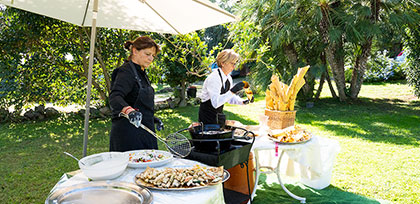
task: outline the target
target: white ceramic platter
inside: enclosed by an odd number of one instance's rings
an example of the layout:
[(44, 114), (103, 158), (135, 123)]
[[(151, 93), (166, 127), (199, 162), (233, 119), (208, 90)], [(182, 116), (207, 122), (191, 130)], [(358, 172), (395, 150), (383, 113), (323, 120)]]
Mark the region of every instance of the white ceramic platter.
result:
[(164, 165), (168, 163), (173, 160), (173, 155), (169, 152), (161, 150), (135, 150), (133, 151), (126, 151), (129, 155), (129, 159), (128, 166), (134, 168), (159, 167)]

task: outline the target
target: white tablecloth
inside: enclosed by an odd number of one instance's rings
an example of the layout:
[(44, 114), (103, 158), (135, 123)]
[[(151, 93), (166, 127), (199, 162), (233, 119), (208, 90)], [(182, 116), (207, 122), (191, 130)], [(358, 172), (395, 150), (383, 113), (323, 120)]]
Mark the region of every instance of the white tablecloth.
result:
[[(192, 190), (177, 191), (157, 190), (151, 190), (154, 199), (153, 204), (183, 204), (187, 203), (202, 204), (224, 204), (223, 189), (222, 183), (217, 185), (211, 186), (204, 188)], [(52, 190), (52, 191), (73, 185), (78, 184), (89, 182), (87, 177), (81, 172), (77, 174), (70, 178), (64, 175)], [(134, 178), (137, 173), (144, 171), (144, 169), (138, 168), (133, 168), (127, 167), (123, 174), (112, 181), (122, 181), (134, 183)], [(196, 164), (202, 164), (198, 162), (190, 160), (182, 159), (174, 159), (173, 161), (162, 167), (171, 167), (192, 166)]]
[[(330, 183), (334, 159), (340, 148), (338, 141), (317, 136), (313, 136), (309, 142), (301, 144), (287, 145), (279, 144), (277, 147), (278, 151), (285, 151), (288, 157), (283, 157), (284, 161), (281, 162), (280, 169), (285, 171), (284, 173), (289, 176), (298, 177), (302, 183), (316, 189), (322, 189), (328, 186)], [(254, 150), (258, 150), (259, 154), (259, 158), (258, 159), (260, 166), (268, 166), (274, 168), (276, 167), (278, 160), (275, 151), (277, 144), (268, 138), (267, 134), (262, 134), (257, 137), (252, 148)]]

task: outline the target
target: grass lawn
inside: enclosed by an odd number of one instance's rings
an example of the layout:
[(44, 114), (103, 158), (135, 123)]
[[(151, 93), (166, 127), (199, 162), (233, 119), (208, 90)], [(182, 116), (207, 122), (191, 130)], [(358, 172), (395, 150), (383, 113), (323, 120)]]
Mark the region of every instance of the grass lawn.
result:
[[(317, 135), (340, 141), (341, 150), (336, 158), (330, 187), (323, 190), (314, 190), (298, 184), (288, 184), (290, 191), (306, 196), (308, 203), (322, 203), (319, 197), (333, 198), (344, 196), (355, 198), (340, 203), (378, 203), (374, 200), (386, 200), (396, 203), (420, 203), (420, 170), (418, 162), (420, 158), (420, 101), (412, 96), (410, 87), (403, 83), (382, 83), (363, 85), (359, 101), (350, 103), (340, 103), (330, 97), (328, 88), (324, 87), (322, 97), (313, 108), (307, 109), (304, 104), (297, 104), (297, 114), (296, 123), (303, 126)], [(83, 128), (83, 118), (63, 117), (56, 120), (38, 122), (14, 123), (0, 124), (0, 203), (43, 203), (50, 190), (64, 173), (79, 169), (77, 162), (61, 152), (66, 151), (82, 158)], [(164, 131), (158, 134), (165, 135), (186, 127), (193, 121), (197, 120), (198, 106), (164, 110), (158, 112), (166, 126)], [(111, 124), (110, 120), (90, 120), (88, 154), (108, 151), (108, 137)], [(226, 105), (225, 109), (228, 119), (238, 120), (245, 124), (257, 124), (258, 118), (265, 106), (264, 96), (256, 96), (256, 102), (246, 107)], [(284, 194), (279, 185), (262, 183), (255, 199), (255, 203), (298, 203)]]

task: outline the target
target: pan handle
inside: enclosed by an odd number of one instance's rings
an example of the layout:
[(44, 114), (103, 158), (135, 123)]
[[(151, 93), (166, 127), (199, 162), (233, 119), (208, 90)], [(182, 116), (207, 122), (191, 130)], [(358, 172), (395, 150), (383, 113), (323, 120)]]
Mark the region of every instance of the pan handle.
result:
[[(231, 126), (237, 129), (240, 129), (245, 131), (245, 133), (241, 136), (234, 136), (235, 139), (242, 139), (249, 140), (253, 138), (255, 138), (255, 134), (253, 132), (241, 127), (237, 127)], [(252, 134), (252, 137), (251, 137), (247, 135)]]
[(186, 130), (189, 130), (189, 128), (186, 128), (179, 130), (174, 133), (175, 134), (182, 132)]
[(197, 127), (201, 128), (201, 134), (203, 138), (204, 132), (204, 126), (203, 122), (199, 122), (200, 125), (194, 126), (193, 125), (194, 123), (189, 126), (188, 128), (182, 129), (176, 132), (177, 133), (187, 130), (191, 132), (192, 130), (192, 132), (196, 132), (196, 127), (199, 126)]

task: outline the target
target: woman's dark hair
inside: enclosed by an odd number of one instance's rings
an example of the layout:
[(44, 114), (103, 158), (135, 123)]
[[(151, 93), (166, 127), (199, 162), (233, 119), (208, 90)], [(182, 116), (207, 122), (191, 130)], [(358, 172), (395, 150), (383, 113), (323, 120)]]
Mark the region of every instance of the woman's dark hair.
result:
[(138, 50), (146, 49), (148, 48), (155, 47), (156, 49), (156, 55), (160, 52), (160, 48), (159, 46), (154, 40), (147, 36), (142, 36), (137, 38), (133, 41), (126, 41), (124, 44), (124, 48), (130, 51), (130, 55), (127, 60), (131, 60), (132, 56), (132, 48), (136, 48)]

